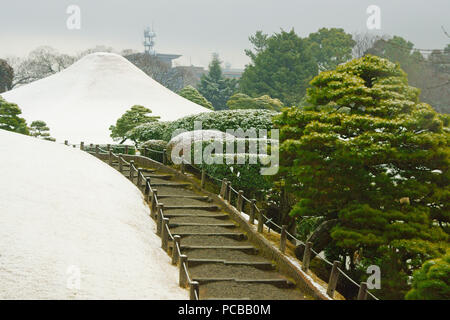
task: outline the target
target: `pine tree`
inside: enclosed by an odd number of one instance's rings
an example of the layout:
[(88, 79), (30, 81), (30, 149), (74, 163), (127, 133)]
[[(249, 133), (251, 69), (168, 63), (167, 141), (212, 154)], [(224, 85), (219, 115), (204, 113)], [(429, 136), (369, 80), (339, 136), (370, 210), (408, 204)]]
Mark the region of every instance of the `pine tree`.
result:
[[(385, 59), (369, 55), (339, 66), (334, 70), (321, 73), (311, 81), (312, 88), (308, 89), (308, 101), (310, 105), (303, 110), (296, 108), (286, 109), (276, 121), (281, 130), (280, 179), (284, 179), (287, 189), (296, 195), (298, 202), (290, 213), (297, 217), (317, 217), (324, 221), (337, 220), (336, 225), (331, 230), (327, 253), (333, 259), (350, 257), (350, 270), (358, 274), (358, 268), (372, 264), (380, 265), (383, 274), (381, 295), (385, 298), (402, 298), (408, 289), (407, 279), (425, 260), (441, 255), (448, 245), (449, 203), (450, 194), (449, 179), (449, 134), (448, 121), (435, 112), (430, 106), (418, 101), (419, 90), (408, 85), (406, 74), (395, 64)], [(362, 258), (359, 264), (354, 258), (356, 252)]]
[(159, 117), (157, 116), (149, 116), (148, 114), (153, 112), (149, 109), (139, 105), (131, 106), (131, 109), (126, 111), (116, 122), (115, 127), (114, 125), (110, 126), (111, 136), (114, 140), (120, 140), (121, 144), (126, 141), (128, 137), (127, 134), (130, 130), (142, 124), (155, 121), (158, 121)]
[(44, 140), (52, 141), (56, 141), (56, 139), (51, 137), (49, 132), (50, 130), (46, 123), (44, 121), (40, 120), (36, 120), (31, 123), (30, 128), (30, 135)]
[(5, 100), (0, 96), (0, 129), (19, 133), (28, 135), (29, 133), (25, 119), (18, 116), (22, 113), (20, 108), (14, 103), (10, 103)]
[(237, 81), (234, 79), (228, 79), (224, 77), (222, 73), (221, 62), (219, 58), (218, 54), (213, 54), (213, 58), (209, 66), (209, 70), (208, 74), (203, 75), (200, 82), (198, 91), (209, 101), (211, 102), (215, 110), (220, 110), (227, 109), (226, 103), (236, 89), (237, 85)]
[(197, 104), (205, 107), (209, 109), (213, 109), (211, 102), (210, 102), (203, 96), (200, 93), (197, 89), (192, 86), (189, 85), (185, 87), (177, 94)]

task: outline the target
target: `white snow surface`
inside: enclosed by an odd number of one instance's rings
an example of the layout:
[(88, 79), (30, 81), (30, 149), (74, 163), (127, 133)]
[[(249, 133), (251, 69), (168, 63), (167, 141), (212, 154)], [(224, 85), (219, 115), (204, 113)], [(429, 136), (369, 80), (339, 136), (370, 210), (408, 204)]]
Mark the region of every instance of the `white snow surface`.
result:
[(84, 57), (66, 69), (48, 77), (20, 87), (2, 94), (3, 98), (10, 102), (15, 103), (22, 109), (22, 114), (29, 124), (35, 120), (43, 120), (49, 125), (51, 135), (61, 142), (67, 140), (71, 143), (78, 143), (82, 141), (89, 143), (107, 143), (111, 142), (109, 127), (115, 124), (118, 118), (134, 105), (142, 105), (152, 110), (152, 115), (160, 116), (162, 121), (172, 121), (188, 115), (211, 111), (180, 96), (161, 85), (120, 55), (109, 53), (94, 53)]
[[(170, 264), (170, 258), (160, 247), (160, 239), (155, 233), (156, 229), (140, 191), (118, 172), (94, 157), (79, 150), (59, 144), (0, 130), (0, 299), (187, 299), (187, 291), (178, 287), (178, 269)], [(77, 280), (78, 270), (80, 275), (79, 288)]]

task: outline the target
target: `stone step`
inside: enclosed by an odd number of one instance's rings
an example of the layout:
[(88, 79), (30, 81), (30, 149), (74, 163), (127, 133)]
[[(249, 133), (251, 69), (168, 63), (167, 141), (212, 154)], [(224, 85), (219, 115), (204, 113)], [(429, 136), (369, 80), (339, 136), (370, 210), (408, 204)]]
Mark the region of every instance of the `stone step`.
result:
[(251, 300), (304, 300), (312, 298), (303, 294), (300, 290), (293, 288), (278, 287), (272, 283), (266, 283), (250, 282), (236, 281), (230, 280), (232, 281), (225, 281), (205, 282), (200, 285), (200, 292), (199, 293), (200, 299), (211, 300), (219, 299), (226, 300), (237, 300), (251, 298)]
[(179, 213), (170, 213), (164, 212), (164, 216), (168, 218), (172, 218), (187, 217), (191, 218), (195, 217), (202, 218), (208, 218), (223, 219), (227, 219), (230, 217), (226, 214), (220, 214), (222, 213), (214, 214), (191, 214), (185, 213), (187, 214)]
[(273, 279), (267, 278), (269, 279), (242, 279), (214, 277), (209, 278), (207, 277), (191, 277), (193, 281), (197, 281), (200, 285), (215, 282), (232, 282), (250, 284), (266, 284), (274, 286), (278, 288), (291, 288), (296, 287), (294, 283), (286, 279), (277, 278)]
[(164, 199), (165, 198), (171, 198), (188, 199), (192, 199), (196, 200), (205, 201), (209, 202), (212, 201), (208, 196), (197, 196), (177, 195), (175, 194), (171, 195), (167, 195), (163, 194), (163, 195), (158, 194), (158, 198)]
[(168, 183), (163, 182), (159, 182), (155, 183), (151, 181), (151, 183), (150, 181), (151, 186), (156, 188), (159, 187), (174, 187), (179, 188), (191, 186), (191, 184), (190, 183), (176, 182), (170, 182), (172, 183), (166, 182)]
[(285, 282), (290, 282), (280, 274), (270, 265), (264, 265), (267, 269), (256, 268), (254, 265), (214, 263), (196, 263), (193, 265), (189, 265), (189, 271), (191, 278), (208, 278), (231, 279), (234, 281), (257, 281), (262, 282), (266, 280), (272, 282), (276, 281)]
[(214, 223), (216, 224), (208, 223), (197, 223), (191, 222), (193, 223), (187, 222), (173, 223), (169, 221), (169, 228), (184, 227), (184, 226), (197, 227), (216, 227), (231, 228), (236, 227), (236, 225), (232, 223)]
[(243, 240), (246, 239), (246, 235), (244, 233), (232, 232), (227, 232), (229, 233), (224, 232), (220, 233), (221, 232), (211, 233), (197, 233), (193, 232), (175, 233), (172, 232), (173, 235), (178, 235), (183, 239), (184, 237), (193, 236), (203, 236), (207, 237), (216, 236), (225, 237), (239, 240)]
[(218, 249), (227, 250), (233, 251), (232, 250), (247, 252), (254, 254), (258, 253), (258, 249), (252, 246), (216, 246), (196, 245), (185, 245), (181, 244), (181, 250), (214, 250)]
[(201, 210), (216, 211), (220, 209), (220, 207), (216, 205), (168, 205), (164, 207), (166, 208), (164, 209), (190, 209)]
[(192, 235), (185, 236), (181, 238), (181, 244), (189, 246), (198, 246), (196, 245), (205, 246), (250, 246), (251, 244), (245, 237), (242, 233), (238, 233), (236, 237), (225, 236), (215, 235), (206, 235), (202, 234)]
[(275, 265), (268, 261), (267, 262), (259, 261), (229, 261), (216, 259), (194, 259), (196, 258), (189, 259), (188, 257), (188, 265), (189, 267), (193, 267), (204, 264), (220, 264), (228, 266), (228, 265), (237, 266), (249, 266), (262, 270), (273, 270), (275, 269)]
[(212, 225), (221, 224), (229, 224), (233, 222), (230, 220), (228, 215), (225, 215), (225, 217), (220, 216), (219, 218), (213, 217), (215, 216), (210, 215), (205, 217), (190, 216), (174, 217), (170, 218), (170, 223), (176, 224), (181, 223), (188, 223), (203, 224), (207, 225), (212, 224)]
[(217, 206), (208, 202), (207, 202), (193, 198), (175, 197), (166, 197), (161, 198), (158, 193), (158, 198), (165, 206), (169, 206), (173, 209), (195, 209), (204, 210), (209, 208), (214, 209), (215, 212), (217, 207)]

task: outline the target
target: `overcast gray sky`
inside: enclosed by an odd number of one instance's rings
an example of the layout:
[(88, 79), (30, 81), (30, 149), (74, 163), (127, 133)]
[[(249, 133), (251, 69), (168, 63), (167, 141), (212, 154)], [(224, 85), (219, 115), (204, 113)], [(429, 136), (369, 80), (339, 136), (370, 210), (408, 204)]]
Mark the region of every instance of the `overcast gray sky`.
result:
[[(213, 52), (218, 52), (223, 60), (238, 68), (243, 67), (248, 61), (243, 49), (249, 48), (248, 36), (259, 30), (269, 33), (277, 32), (282, 28), (288, 31), (293, 27), (298, 34), (306, 36), (322, 27), (342, 27), (348, 32), (367, 32), (366, 21), (369, 15), (365, 12), (369, 5), (378, 5), (381, 10), (381, 29), (377, 33), (384, 34), (399, 35), (411, 41), (419, 48), (443, 48), (450, 40), (441, 30), (442, 25), (450, 34), (450, 0), (312, 0), (308, 1), (296, 0), (82, 0), (0, 0), (0, 57), (11, 55), (24, 56), (37, 46), (48, 45), (66, 53), (75, 53), (96, 45), (108, 45), (119, 51), (128, 48), (142, 51), (143, 29), (153, 23), (157, 33), (156, 48), (157, 52), (183, 54), (182, 58), (176, 60), (177, 64), (185, 65), (191, 62), (195, 65), (207, 66)], [(66, 21), (69, 16), (66, 11), (70, 4), (78, 5), (81, 10), (81, 30), (67, 30)]]

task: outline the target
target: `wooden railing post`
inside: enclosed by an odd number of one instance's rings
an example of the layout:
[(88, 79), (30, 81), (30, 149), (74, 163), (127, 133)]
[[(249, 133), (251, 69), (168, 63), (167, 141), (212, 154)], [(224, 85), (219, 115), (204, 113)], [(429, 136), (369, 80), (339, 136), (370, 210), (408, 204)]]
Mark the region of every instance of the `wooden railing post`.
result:
[(285, 253), (286, 247), (286, 240), (287, 236), (286, 231), (287, 227), (286, 225), (282, 225), (281, 233), (280, 238), (280, 249), (282, 253)]
[(150, 206), (151, 210), (151, 216), (154, 220), (156, 217), (156, 213), (157, 207), (156, 202), (157, 204), (157, 189), (153, 189), (153, 191), (151, 195), (151, 202)]
[(162, 219), (161, 232), (161, 248), (165, 251), (167, 252), (168, 248), (168, 235), (167, 228), (169, 225), (169, 220), (168, 218), (164, 218)]
[(148, 195), (149, 197), (150, 189), (150, 177), (146, 177), (145, 188), (144, 194), (147, 196), (146, 199), (147, 199)]
[(164, 206), (162, 203), (159, 203), (157, 206), (156, 214), (157, 222), (157, 235), (161, 236), (162, 224), (162, 213)]
[(84, 150), (84, 142), (80, 142), (80, 150)]
[(178, 263), (179, 257), (177, 246), (181, 248), (181, 236), (179, 235), (174, 235), (173, 249), (172, 252), (172, 265), (176, 265)]
[(144, 157), (148, 157), (148, 148), (145, 147), (144, 150)]
[(309, 270), (311, 253), (312, 243), (313, 242), (306, 242), (304, 251), (303, 255), (302, 264), (302, 270), (306, 272)]
[(329, 280), (327, 290), (327, 295), (333, 298), (339, 276), (339, 273), (340, 261), (334, 261)]
[(112, 166), (113, 166), (113, 155), (111, 150), (109, 150), (109, 165)]
[(204, 167), (202, 167), (201, 176), (201, 188), (204, 188), (205, 186), (205, 184), (206, 172)]
[(199, 283), (196, 281), (192, 281), (190, 284), (190, 300), (197, 300), (197, 297), (199, 297)]
[(166, 165), (167, 165), (167, 149), (163, 149), (163, 164)]
[(264, 218), (262, 213), (260, 212), (258, 212), (258, 219), (257, 232), (261, 233), (263, 232)]
[(238, 195), (236, 206), (237, 210), (240, 212), (242, 212), (244, 200), (243, 197), (244, 192), (243, 190), (239, 190)]
[(185, 255), (180, 255), (179, 260), (179, 286), (185, 288), (187, 285), (187, 276), (185, 270), (184, 265), (187, 264), (187, 256)]
[(123, 160), (121, 155), (118, 156), (119, 168), (119, 172), (122, 173), (123, 173)]
[(229, 204), (231, 205), (232, 195), (232, 188), (231, 181), (228, 181), (227, 184), (228, 188), (227, 186), (228, 191), (227, 189), (227, 195), (228, 199), (227, 199)]
[(107, 151), (110, 151), (111, 149), (111, 145), (109, 144), (107, 144)]
[(182, 159), (180, 166), (181, 166), (180, 169), (182, 174), (186, 173), (185, 172), (185, 170), (184, 159)]
[(67, 146), (68, 146), (68, 140), (65, 140), (64, 144)]
[(89, 151), (92, 152), (94, 148), (94, 145), (91, 143), (89, 147)]
[(132, 183), (134, 180), (134, 161), (132, 160), (130, 160), (130, 167), (129, 178)]
[(249, 222), (250, 224), (254, 224), (255, 215), (256, 205), (256, 199), (251, 199), (250, 208), (249, 218)]
[(141, 178), (142, 168), (138, 168), (137, 173), (137, 187), (140, 189), (142, 187), (142, 183)]
[(220, 191), (220, 195), (225, 201), (226, 197), (226, 192), (227, 184), (227, 180), (225, 177), (222, 181), (221, 189)]
[(129, 148), (127, 144), (125, 147), (125, 153), (127, 156), (129, 152)]
[(97, 145), (99, 144), (95, 145), (95, 151), (97, 158), (99, 155), (99, 145)]
[(367, 283), (365, 282), (361, 282), (360, 285), (359, 291), (358, 293), (357, 300), (366, 300), (367, 298)]

